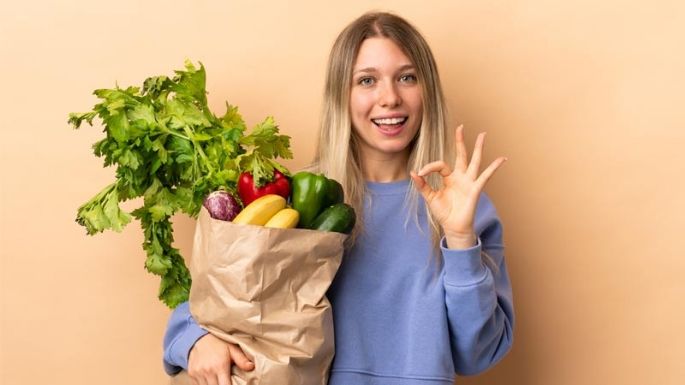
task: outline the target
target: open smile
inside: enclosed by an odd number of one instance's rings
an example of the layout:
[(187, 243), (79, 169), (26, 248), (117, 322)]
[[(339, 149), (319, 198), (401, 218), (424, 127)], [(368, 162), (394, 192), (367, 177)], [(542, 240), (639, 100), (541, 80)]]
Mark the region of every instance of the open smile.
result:
[(403, 129), (408, 119), (407, 115), (402, 117), (397, 117), (383, 118), (371, 119), (372, 122), (378, 127), (379, 131), (385, 135), (390, 136), (395, 136), (399, 134)]

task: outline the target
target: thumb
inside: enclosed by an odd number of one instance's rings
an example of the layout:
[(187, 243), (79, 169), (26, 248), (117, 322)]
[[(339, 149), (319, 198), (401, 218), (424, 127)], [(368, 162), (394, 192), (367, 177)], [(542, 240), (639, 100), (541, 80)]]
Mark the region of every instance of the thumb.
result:
[(229, 350), (233, 363), (237, 366), (244, 371), (251, 371), (255, 369), (254, 363), (250, 361), (239, 346), (233, 344), (229, 344)]
[(426, 201), (429, 201), (430, 195), (433, 191), (432, 187), (428, 184), (422, 176), (417, 175), (414, 171), (410, 171), (410, 175), (414, 182), (416, 188)]

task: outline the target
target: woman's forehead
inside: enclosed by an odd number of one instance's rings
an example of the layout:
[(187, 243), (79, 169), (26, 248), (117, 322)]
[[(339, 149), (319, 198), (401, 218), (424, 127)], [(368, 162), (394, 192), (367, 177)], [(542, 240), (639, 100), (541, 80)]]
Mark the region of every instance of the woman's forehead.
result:
[(370, 72), (388, 68), (399, 69), (405, 69), (413, 66), (411, 59), (405, 53), (396, 42), (388, 38), (380, 37), (374, 37), (363, 40), (354, 63), (353, 72), (363, 71)]

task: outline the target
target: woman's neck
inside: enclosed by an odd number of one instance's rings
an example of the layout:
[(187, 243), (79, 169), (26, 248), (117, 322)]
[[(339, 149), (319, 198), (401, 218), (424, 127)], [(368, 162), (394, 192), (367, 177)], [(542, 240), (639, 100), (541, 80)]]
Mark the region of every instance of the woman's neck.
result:
[(405, 152), (394, 154), (366, 154), (362, 152), (361, 167), (365, 181), (384, 183), (393, 182), (408, 179), (409, 175), (407, 169), (407, 165), (409, 153)]

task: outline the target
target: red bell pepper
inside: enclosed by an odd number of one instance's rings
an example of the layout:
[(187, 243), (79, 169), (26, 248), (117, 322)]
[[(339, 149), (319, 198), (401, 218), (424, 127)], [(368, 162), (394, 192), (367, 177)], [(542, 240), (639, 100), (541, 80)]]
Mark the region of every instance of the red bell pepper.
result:
[(240, 174), (237, 185), (238, 194), (242, 201), (244, 206), (246, 206), (259, 197), (269, 194), (276, 194), (282, 196), (287, 200), (290, 193), (290, 184), (288, 178), (283, 174), (277, 170), (274, 170), (274, 176), (272, 181), (258, 188), (255, 187), (252, 174), (248, 172), (244, 172)]

